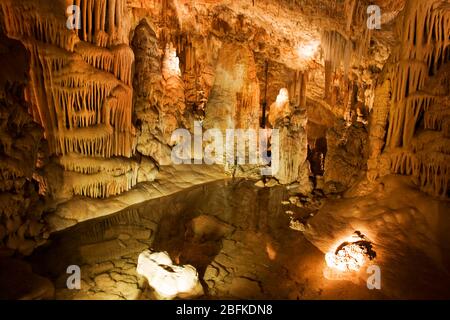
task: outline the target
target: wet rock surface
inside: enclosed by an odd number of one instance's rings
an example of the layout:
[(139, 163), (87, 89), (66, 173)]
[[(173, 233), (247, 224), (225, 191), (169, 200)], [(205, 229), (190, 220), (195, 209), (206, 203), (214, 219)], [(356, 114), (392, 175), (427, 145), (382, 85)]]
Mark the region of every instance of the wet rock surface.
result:
[[(49, 244), (36, 252), (30, 259), (36, 271), (52, 279), (56, 286), (56, 299), (156, 299), (155, 295), (144, 277), (137, 275), (136, 268), (139, 254), (147, 248), (168, 252), (174, 264), (184, 265), (189, 264), (196, 268), (205, 291), (204, 299), (230, 298), (255, 299), (259, 298), (276, 299), (380, 298), (382, 293), (370, 291), (363, 285), (346, 282), (330, 282), (323, 277), (322, 270), (325, 264), (323, 254), (298, 232), (289, 228), (289, 219), (281, 202), (290, 197), (285, 187), (259, 188), (254, 186), (255, 181), (235, 180), (226, 180), (192, 188), (168, 197), (161, 198), (130, 208), (115, 215), (86, 222), (52, 236)], [(71, 274), (66, 273), (68, 265), (79, 265), (81, 270), (81, 290), (69, 290), (66, 283)]]

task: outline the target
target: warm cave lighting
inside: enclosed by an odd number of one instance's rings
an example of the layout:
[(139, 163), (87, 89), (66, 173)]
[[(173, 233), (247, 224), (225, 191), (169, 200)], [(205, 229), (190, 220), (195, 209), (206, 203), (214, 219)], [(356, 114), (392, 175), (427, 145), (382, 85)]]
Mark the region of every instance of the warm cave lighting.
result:
[(300, 45), (297, 49), (299, 56), (303, 59), (309, 59), (313, 58), (318, 51), (320, 44), (320, 42), (318, 41), (313, 41), (308, 43)]
[(179, 297), (195, 297), (203, 294), (203, 290), (199, 281), (198, 274), (195, 268), (190, 265), (180, 266), (174, 265), (167, 252), (154, 252), (150, 250), (146, 250), (139, 255), (137, 269), (137, 273), (145, 277), (152, 288), (154, 289), (157, 299), (164, 300), (170, 300)]
[(357, 231), (349, 237), (339, 242), (340, 244), (334, 249), (325, 254), (325, 259), (328, 267), (342, 272), (357, 272), (365, 265), (368, 260), (374, 259), (376, 255), (372, 248), (372, 244), (368, 241), (364, 235)]
[(165, 52), (165, 57), (163, 63), (165, 69), (166, 69), (170, 76), (181, 76), (180, 63), (178, 56), (177, 58), (176, 47), (175, 49), (172, 45), (168, 45)]
[(279, 107), (281, 107), (285, 105), (289, 100), (289, 94), (287, 89), (285, 88), (281, 88), (283, 89), (280, 89), (279, 93), (276, 99), (276, 105)]

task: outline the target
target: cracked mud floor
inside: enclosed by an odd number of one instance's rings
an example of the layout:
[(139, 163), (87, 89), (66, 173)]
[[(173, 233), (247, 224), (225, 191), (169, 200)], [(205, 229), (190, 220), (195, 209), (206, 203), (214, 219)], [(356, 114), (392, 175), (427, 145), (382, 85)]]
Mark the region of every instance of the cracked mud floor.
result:
[[(281, 202), (289, 197), (288, 191), (283, 187), (265, 188), (261, 189), (254, 186), (254, 182), (242, 180), (226, 180), (211, 183), (186, 190), (176, 194), (131, 207), (114, 215), (85, 222), (53, 235), (49, 244), (34, 253), (30, 260), (36, 272), (51, 279), (56, 286), (56, 299), (150, 299), (154, 297), (144, 278), (136, 273), (137, 256), (145, 249), (152, 248), (158, 251), (167, 251), (175, 262), (182, 264), (190, 264), (197, 268), (206, 293), (201, 299), (377, 299), (384, 298), (379, 291), (367, 289), (366, 284), (347, 281), (332, 281), (324, 278), (323, 273), (325, 266), (324, 255), (305, 238), (302, 233), (289, 228), (289, 218)], [(66, 272), (68, 265), (78, 265), (81, 269), (81, 290), (67, 290), (66, 281), (69, 276)]]

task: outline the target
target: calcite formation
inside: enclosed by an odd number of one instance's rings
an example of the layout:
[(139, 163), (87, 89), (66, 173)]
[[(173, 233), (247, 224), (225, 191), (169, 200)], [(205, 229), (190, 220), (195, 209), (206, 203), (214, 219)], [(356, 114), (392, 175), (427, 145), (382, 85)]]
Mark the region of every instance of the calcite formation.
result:
[[(4, 62), (0, 79), (0, 195), (1, 201), (0, 240), (5, 248), (27, 255), (48, 236), (43, 218), (51, 222), (52, 230), (59, 230), (91, 218), (113, 213), (130, 205), (187, 188), (199, 183), (232, 176), (255, 179), (263, 192), (280, 184), (307, 194), (315, 188), (324, 195), (340, 196), (347, 190), (351, 194), (390, 174), (411, 176), (415, 184), (431, 195), (449, 198), (450, 117), (450, 5), (448, 0), (258, 0), (252, 1), (170, 0), (156, 1), (132, 0), (0, 0), (0, 56)], [(240, 151), (220, 167), (206, 167), (205, 163), (183, 167), (172, 163), (172, 150), (179, 141), (172, 141), (172, 134), (179, 128), (194, 132), (196, 122), (205, 130), (218, 129), (224, 134), (227, 129), (279, 129), (279, 170), (270, 177), (262, 177), (260, 164), (241, 164)], [(382, 14), (374, 20), (382, 26), (370, 26), (370, 5), (378, 6)], [(273, 135), (268, 134), (267, 157), (278, 155)], [(107, 239), (101, 244), (105, 252), (120, 245), (120, 241)], [(83, 247), (85, 255), (93, 259), (97, 253), (90, 247)], [(190, 157), (205, 159), (194, 150)]]
[[(413, 175), (423, 189), (435, 195), (447, 196), (448, 192), (449, 171), (446, 147), (438, 147), (446, 144), (447, 139), (445, 126), (439, 125), (437, 120), (437, 115), (445, 121), (448, 108), (446, 104), (446, 98), (450, 91), (446, 80), (442, 81), (446, 76), (448, 68), (445, 64), (450, 54), (450, 30), (449, 26), (450, 16), (450, 9), (448, 1), (408, 1), (402, 18), (398, 22), (400, 41), (399, 45), (385, 68), (384, 81), (379, 90), (381, 101), (379, 110), (372, 126), (387, 124), (386, 141), (381, 140), (382, 127), (372, 128), (373, 136), (373, 151), (376, 155), (381, 153), (379, 149), (384, 148), (383, 155), (378, 156), (378, 159), (385, 158), (390, 165), (391, 172)], [(429, 141), (431, 135), (442, 141), (425, 146), (424, 141)], [(386, 102), (386, 90), (388, 90), (390, 97)], [(425, 123), (421, 123), (423, 117)]]
[(259, 102), (260, 97), (259, 86), (253, 54), (249, 49), (242, 45), (224, 44), (219, 53), (215, 74), (215, 79), (206, 108), (205, 126), (208, 128), (218, 128), (222, 130), (235, 128), (252, 129), (257, 129), (259, 126), (260, 113)]
[[(30, 52), (30, 82), (26, 90), (26, 99), (30, 103), (34, 120), (44, 128), (51, 154), (59, 156), (67, 156), (62, 161), (67, 172), (64, 182), (74, 194), (95, 197), (105, 197), (118, 194), (131, 188), (136, 184), (136, 170), (130, 170), (120, 175), (112, 174), (110, 170), (101, 169), (93, 175), (94, 167), (99, 168), (99, 160), (108, 168), (112, 163), (108, 159), (115, 157), (131, 158), (135, 151), (135, 129), (132, 123), (132, 100), (133, 92), (131, 84), (134, 53), (125, 43), (124, 30), (125, 0), (112, 1), (60, 1), (53, 9), (50, 3), (37, 4), (32, 1), (2, 1), (1, 8), (5, 18), (3, 22), (6, 33), (9, 37), (20, 40)], [(66, 25), (64, 5), (77, 5), (81, 10), (81, 30), (69, 30)], [(120, 162), (116, 162), (120, 171)]]
[(139, 256), (137, 268), (137, 272), (148, 280), (150, 286), (155, 289), (158, 299), (172, 299), (176, 297), (185, 298), (191, 298), (199, 296), (203, 294), (203, 289), (199, 281), (195, 268), (189, 265), (183, 266), (175, 266), (169, 256), (166, 252), (153, 252), (148, 250), (141, 253)]
[[(25, 93), (33, 119), (43, 127), (51, 154), (64, 169), (62, 193), (55, 196), (67, 200), (72, 194), (100, 198), (117, 195), (131, 189), (140, 181), (153, 178), (153, 174), (139, 175), (138, 168), (151, 159), (158, 167), (171, 164), (171, 133), (178, 128), (192, 129), (194, 120), (204, 121), (205, 127), (256, 129), (270, 123), (269, 114), (280, 90), (287, 89), (289, 100), (286, 116), (290, 117), (290, 109), (305, 108), (318, 99), (326, 99), (324, 106), (337, 115), (348, 114), (349, 122), (354, 116), (364, 122), (364, 111), (371, 106), (363, 100), (371, 91), (371, 81), (358, 74), (348, 77), (349, 72), (365, 57), (370, 45), (371, 32), (364, 28), (366, 3), (352, 0), (324, 2), (320, 4), (324, 10), (317, 13), (320, 29), (305, 17), (313, 12), (316, 4), (309, 1), (280, 2), (264, 1), (252, 4), (251, 9), (240, 3), (219, 4), (200, 0), (194, 7), (190, 1), (163, 1), (159, 2), (112, 0), (42, 1), (38, 4), (30, 0), (16, 1), (6, 0), (1, 3), (2, 24), (7, 36), (21, 41), (30, 53), (30, 81)], [(306, 150), (302, 142), (300, 161), (294, 153), (282, 160), (282, 184), (297, 181), (297, 166), (303, 166)], [(325, 60), (320, 59), (319, 48), (321, 40)], [(294, 17), (293, 12), (300, 7), (304, 14)], [(287, 140), (284, 151), (293, 144)], [(292, 28), (290, 19), (294, 19), (296, 27)], [(344, 27), (335, 21), (345, 20)], [(362, 31), (363, 39), (357, 39)]]

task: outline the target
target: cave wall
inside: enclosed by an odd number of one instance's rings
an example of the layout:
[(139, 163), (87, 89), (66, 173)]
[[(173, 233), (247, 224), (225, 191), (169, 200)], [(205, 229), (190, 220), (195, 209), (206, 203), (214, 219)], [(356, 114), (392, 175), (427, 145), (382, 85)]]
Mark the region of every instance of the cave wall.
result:
[(47, 179), (45, 173), (45, 167), (48, 161), (48, 150), (42, 127), (35, 123), (28, 110), (31, 106), (24, 100), (23, 89), (27, 82), (27, 76), (29, 65), (29, 56), (24, 46), (19, 42), (7, 38), (0, 28), (0, 58), (4, 65), (0, 74), (0, 219), (0, 257), (9, 256), (17, 252), (23, 255), (29, 255), (34, 248), (44, 243), (48, 235), (43, 218), (44, 218), (45, 201), (49, 192)]
[[(366, 121), (367, 110), (371, 109), (371, 97), (374, 75), (366, 70), (377, 70), (384, 58), (375, 49), (382, 46), (371, 46), (371, 33), (363, 32), (365, 2), (345, 1), (343, 7), (333, 2), (323, 4), (317, 14), (319, 21), (314, 22), (304, 16), (294, 17), (293, 12), (297, 7), (308, 13), (319, 4), (310, 2), (292, 4), (280, 12), (281, 3), (261, 2), (250, 8), (240, 3), (222, 5), (218, 2), (200, 1), (194, 6), (188, 1), (163, 1), (157, 2), (114, 0), (94, 1), (57, 1), (51, 6), (48, 1), (2, 1), (3, 25), (8, 36), (24, 43), (31, 56), (30, 81), (25, 94), (35, 121), (43, 126), (53, 161), (64, 169), (63, 179), (51, 188), (57, 190), (55, 197), (63, 201), (77, 195), (99, 198), (105, 198), (128, 191), (138, 183), (153, 180), (161, 166), (170, 165), (171, 134), (177, 127), (192, 129), (194, 120), (204, 121), (204, 127), (256, 129), (264, 122), (273, 127), (268, 118), (276, 113), (276, 100), (282, 89), (287, 89), (290, 103), (278, 117), (293, 125), (284, 135), (281, 166), (283, 172), (276, 178), (282, 183), (298, 182), (310, 174), (307, 156), (308, 148), (313, 149), (318, 139), (326, 139), (326, 129), (339, 123), (338, 119), (345, 118), (349, 123)], [(66, 7), (73, 4), (81, 7), (81, 30), (69, 30), (66, 26)], [(310, 59), (303, 57), (299, 50), (310, 43), (317, 44), (321, 41), (324, 51), (317, 50)], [(308, 111), (300, 117), (314, 120), (305, 122), (293, 116), (297, 109)], [(310, 126), (307, 122), (319, 125), (320, 131), (312, 130), (311, 139), (306, 138)], [(290, 139), (303, 141), (295, 147), (297, 154), (288, 155), (293, 144)], [(333, 115), (324, 121), (320, 115), (327, 112)], [(262, 20), (256, 15), (263, 12), (266, 18)], [(345, 28), (339, 22), (342, 18), (346, 21)]]
[(450, 55), (450, 4), (446, 1), (420, 1), (412, 0), (408, 1), (402, 16), (398, 21), (398, 29), (399, 43), (385, 67), (376, 90), (376, 106), (371, 121), (370, 140), (369, 178), (371, 179), (391, 173), (411, 175), (420, 187), (431, 194), (445, 197), (448, 196), (449, 168), (449, 144), (447, 127), (448, 111), (448, 96), (450, 92), (448, 66)]
[[(4, 110), (15, 108), (28, 111), (30, 118), (21, 122), (35, 125), (33, 150), (25, 148), (33, 157), (42, 156), (35, 173), (35, 160), (19, 165), (28, 170), (22, 176), (50, 199), (52, 208), (77, 196), (103, 199), (125, 193), (140, 183), (153, 181), (163, 167), (171, 164), (170, 153), (176, 142), (171, 141), (171, 133), (178, 128), (193, 130), (194, 121), (201, 121), (205, 128), (280, 128), (280, 170), (274, 177), (278, 184), (299, 184), (306, 193), (313, 188), (311, 177), (316, 177), (316, 187), (342, 192), (366, 176), (371, 180), (390, 173), (412, 175), (425, 191), (445, 196), (448, 192), (448, 97), (449, 16), (448, 1), (376, 1), (384, 12), (382, 30), (367, 31), (365, 10), (370, 1), (275, 1), (263, 0), (252, 2), (189, 1), (93, 0), (3, 0), (0, 4), (0, 24), (8, 39), (15, 39), (26, 49), (29, 68), (25, 71), (28, 81), (4, 96), (20, 97), (14, 101), (4, 98)], [(81, 30), (67, 29), (67, 6), (73, 4), (81, 6)], [(259, 168), (233, 165), (224, 168), (230, 175), (260, 179)], [(14, 133), (2, 133), (3, 152), (7, 155), (15, 138)], [(9, 112), (5, 112), (5, 127), (15, 126)], [(12, 84), (17, 73), (6, 70)], [(6, 193), (12, 188), (10, 180), (4, 187)], [(39, 199), (27, 193), (22, 199)], [(11, 164), (4, 163), (5, 173)], [(321, 178), (326, 185), (318, 185)]]
[[(34, 120), (44, 128), (51, 155), (57, 156), (56, 161), (65, 169), (59, 198), (66, 198), (72, 195), (80, 195), (94, 197), (105, 197), (118, 194), (131, 188), (137, 183), (138, 164), (132, 159), (135, 149), (135, 129), (132, 123), (132, 66), (134, 55), (127, 42), (127, 34), (125, 17), (125, 1), (42, 1), (38, 3), (31, 1), (3, 1), (1, 5), (4, 29), (8, 37), (20, 40), (30, 53), (30, 81), (25, 91), (26, 100), (30, 103)], [(69, 30), (66, 26), (65, 14), (67, 6), (72, 4), (81, 6), (81, 30)]]

